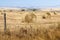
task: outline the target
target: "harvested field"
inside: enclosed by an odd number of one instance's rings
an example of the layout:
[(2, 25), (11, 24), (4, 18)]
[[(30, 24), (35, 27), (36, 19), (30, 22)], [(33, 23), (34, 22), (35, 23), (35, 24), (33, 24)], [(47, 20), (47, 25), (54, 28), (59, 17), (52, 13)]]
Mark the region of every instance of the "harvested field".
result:
[[(15, 10), (9, 10), (7, 9), (6, 11), (2, 11), (1, 9), (0, 14), (0, 40), (60, 40), (60, 13), (55, 11), (54, 12), (48, 11), (39, 11), (41, 10), (37, 11), (27, 11), (21, 10), (23, 11)], [(4, 13), (6, 13), (6, 32), (4, 32)]]

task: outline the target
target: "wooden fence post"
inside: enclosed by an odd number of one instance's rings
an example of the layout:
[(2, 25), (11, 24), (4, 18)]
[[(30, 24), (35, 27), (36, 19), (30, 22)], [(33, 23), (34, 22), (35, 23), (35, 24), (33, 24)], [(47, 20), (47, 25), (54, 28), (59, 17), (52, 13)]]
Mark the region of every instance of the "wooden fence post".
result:
[(4, 13), (4, 32), (6, 32), (6, 13)]

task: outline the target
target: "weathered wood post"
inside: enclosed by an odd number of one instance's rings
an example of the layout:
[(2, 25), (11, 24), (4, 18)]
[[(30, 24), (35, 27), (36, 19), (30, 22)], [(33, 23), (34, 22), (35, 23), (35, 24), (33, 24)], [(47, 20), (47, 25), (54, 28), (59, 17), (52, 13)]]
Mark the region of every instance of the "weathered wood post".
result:
[(6, 13), (4, 13), (4, 32), (6, 32)]

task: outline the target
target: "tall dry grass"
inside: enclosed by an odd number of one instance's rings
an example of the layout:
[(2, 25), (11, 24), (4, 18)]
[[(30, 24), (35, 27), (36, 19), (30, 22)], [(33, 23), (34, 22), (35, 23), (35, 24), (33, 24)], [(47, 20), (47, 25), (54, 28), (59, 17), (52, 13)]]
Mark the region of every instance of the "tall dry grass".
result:
[(37, 25), (36, 28), (34, 26), (30, 25), (29, 27), (24, 27), (26, 28), (22, 27), (20, 28), (19, 31), (14, 32), (16, 31), (12, 32), (8, 29), (7, 29), (6, 33), (2, 32), (0, 32), (0, 40), (60, 40), (60, 24), (59, 22), (57, 26), (53, 25), (52, 27), (52, 25), (47, 29), (42, 28), (42, 26), (38, 27)]

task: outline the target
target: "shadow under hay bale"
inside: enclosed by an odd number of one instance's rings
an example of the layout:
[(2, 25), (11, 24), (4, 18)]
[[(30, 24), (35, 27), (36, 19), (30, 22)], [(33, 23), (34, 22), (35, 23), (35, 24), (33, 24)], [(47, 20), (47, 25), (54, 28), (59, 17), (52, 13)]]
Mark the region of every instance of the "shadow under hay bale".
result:
[(41, 17), (44, 19), (46, 19), (46, 17), (44, 16)]
[(21, 11), (27, 11), (25, 9), (21, 9)]
[(32, 9), (32, 11), (37, 11), (37, 9)]

